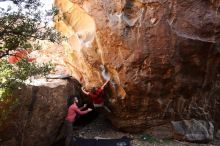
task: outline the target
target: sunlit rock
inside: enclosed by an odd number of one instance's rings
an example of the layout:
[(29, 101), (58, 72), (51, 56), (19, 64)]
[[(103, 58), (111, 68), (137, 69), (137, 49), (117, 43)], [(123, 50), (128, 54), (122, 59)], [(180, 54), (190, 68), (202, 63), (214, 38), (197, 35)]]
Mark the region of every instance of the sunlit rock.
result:
[(70, 27), (71, 27), (73, 31), (77, 34), (79, 38), (82, 42), (83, 44), (90, 43), (93, 41), (95, 36), (96, 30), (95, 22), (92, 17), (91, 17), (87, 14), (85, 10), (84, 10), (76, 4), (68, 0), (55, 0), (55, 4), (60, 10), (61, 15), (62, 13), (64, 23)]
[[(207, 119), (215, 121), (214, 125), (219, 127), (219, 107), (220, 79), (218, 75), (220, 70), (219, 60), (219, 46), (220, 38), (219, 34), (220, 30), (219, 1), (167, 0), (126, 0), (118, 1), (114, 0), (96, 1), (89, 0), (81, 1), (56, 0), (55, 3), (60, 10), (65, 26), (75, 33), (80, 41), (80, 46), (76, 39), (66, 34), (69, 40), (68, 44), (64, 47), (68, 56), (65, 60), (65, 64), (71, 70), (71, 74), (75, 77), (88, 89), (94, 86), (100, 86), (105, 80), (110, 79), (110, 83), (107, 89), (106, 102), (113, 112), (108, 116), (113, 125), (119, 129), (132, 132), (144, 130), (145, 128), (163, 124), (172, 120), (196, 118), (197, 119)], [(54, 23), (59, 25), (59, 20)], [(84, 44), (90, 42), (88, 46)]]

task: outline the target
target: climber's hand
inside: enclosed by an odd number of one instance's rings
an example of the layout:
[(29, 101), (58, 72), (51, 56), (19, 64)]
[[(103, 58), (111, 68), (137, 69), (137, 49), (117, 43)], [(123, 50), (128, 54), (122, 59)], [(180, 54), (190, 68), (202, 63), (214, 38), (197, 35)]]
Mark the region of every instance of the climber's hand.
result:
[(87, 104), (84, 104), (83, 106), (84, 108), (87, 107)]
[(93, 110), (90, 108), (88, 108), (89, 113), (91, 111)]

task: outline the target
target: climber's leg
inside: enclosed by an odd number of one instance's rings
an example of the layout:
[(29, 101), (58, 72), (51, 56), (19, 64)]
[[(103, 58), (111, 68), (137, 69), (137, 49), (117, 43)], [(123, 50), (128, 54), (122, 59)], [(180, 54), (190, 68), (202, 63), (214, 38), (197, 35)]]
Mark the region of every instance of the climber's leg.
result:
[(111, 111), (107, 106), (103, 105), (103, 108), (110, 113)]
[(65, 122), (65, 129), (66, 133), (65, 146), (70, 146), (72, 137), (73, 130), (72, 126), (72, 122), (66, 121)]

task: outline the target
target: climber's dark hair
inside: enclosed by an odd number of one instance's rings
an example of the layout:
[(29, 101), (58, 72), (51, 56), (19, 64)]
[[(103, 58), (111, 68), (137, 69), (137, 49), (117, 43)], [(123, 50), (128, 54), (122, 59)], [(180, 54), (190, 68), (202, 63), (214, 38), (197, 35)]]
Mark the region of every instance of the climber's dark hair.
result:
[(91, 91), (93, 92), (91, 93), (95, 93), (96, 91), (96, 87), (93, 87)]

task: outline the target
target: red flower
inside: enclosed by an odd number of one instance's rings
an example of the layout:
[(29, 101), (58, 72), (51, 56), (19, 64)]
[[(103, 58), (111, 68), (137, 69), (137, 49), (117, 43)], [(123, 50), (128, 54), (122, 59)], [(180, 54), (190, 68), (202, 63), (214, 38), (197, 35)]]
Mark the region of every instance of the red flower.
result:
[(20, 51), (16, 51), (13, 55), (9, 56), (8, 61), (8, 62), (12, 64), (15, 63), (19, 62), (21, 59), (27, 59), (28, 62), (31, 62), (35, 60), (35, 58), (30, 58), (27, 56), (28, 54), (26, 50), (18, 50)]

